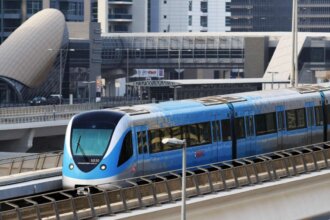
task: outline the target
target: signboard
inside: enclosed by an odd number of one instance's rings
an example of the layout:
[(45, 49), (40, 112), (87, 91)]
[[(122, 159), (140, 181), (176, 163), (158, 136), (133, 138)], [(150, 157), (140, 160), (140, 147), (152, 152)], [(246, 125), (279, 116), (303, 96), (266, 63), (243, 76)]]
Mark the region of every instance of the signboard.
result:
[(164, 69), (136, 69), (136, 74), (131, 77), (133, 78), (164, 78)]

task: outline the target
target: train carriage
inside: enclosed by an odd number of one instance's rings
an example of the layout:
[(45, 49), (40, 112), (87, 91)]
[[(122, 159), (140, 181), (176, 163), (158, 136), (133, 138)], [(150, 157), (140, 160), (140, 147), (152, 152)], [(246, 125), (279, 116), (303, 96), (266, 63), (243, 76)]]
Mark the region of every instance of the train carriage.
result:
[(130, 106), (88, 112), (77, 115), (72, 118), (67, 129), (65, 141), (63, 165), (63, 184), (64, 188), (77, 186), (103, 184), (120, 179), (177, 169), (181, 168), (181, 147), (163, 144), (162, 139), (170, 137), (187, 140), (187, 166), (190, 167), (249, 156), (328, 140), (330, 133), (330, 107), (328, 103), (330, 96), (329, 85), (315, 85), (291, 89), (252, 92), (200, 98), (188, 100), (172, 101), (153, 104)]

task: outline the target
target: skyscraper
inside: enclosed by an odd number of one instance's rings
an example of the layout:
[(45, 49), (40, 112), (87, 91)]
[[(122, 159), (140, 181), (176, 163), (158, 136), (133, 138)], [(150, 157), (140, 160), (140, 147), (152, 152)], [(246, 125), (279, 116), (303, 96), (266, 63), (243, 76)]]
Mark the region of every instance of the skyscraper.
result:
[(96, 0), (0, 0), (0, 41), (2, 42), (18, 27), (25, 21), (34, 14), (41, 10), (45, 8), (55, 8), (60, 10), (65, 16), (67, 22), (83, 22), (87, 20), (89, 21), (95, 19), (95, 11), (91, 10), (91, 5), (95, 7)]

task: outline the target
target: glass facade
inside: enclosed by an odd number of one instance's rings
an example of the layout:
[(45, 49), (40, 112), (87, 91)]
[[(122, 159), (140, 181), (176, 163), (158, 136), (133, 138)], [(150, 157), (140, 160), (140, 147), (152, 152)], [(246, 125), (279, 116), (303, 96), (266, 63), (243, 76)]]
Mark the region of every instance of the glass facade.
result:
[(236, 32), (243, 32), (266, 31), (291, 31), (291, 15), (292, 5), (291, 1), (283, 0), (269, 0), (265, 1), (255, 0), (233, 0), (226, 4), (226, 11), (232, 13), (226, 20), (226, 26), (231, 27), (231, 31)]

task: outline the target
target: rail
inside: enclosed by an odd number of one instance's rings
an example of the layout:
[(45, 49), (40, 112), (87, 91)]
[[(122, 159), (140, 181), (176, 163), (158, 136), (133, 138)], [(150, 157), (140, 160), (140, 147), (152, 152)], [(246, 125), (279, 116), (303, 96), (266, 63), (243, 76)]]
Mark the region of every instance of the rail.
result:
[(0, 124), (14, 124), (23, 123), (38, 122), (58, 120), (68, 120), (74, 115), (80, 112), (85, 111), (98, 109), (109, 108), (119, 106), (129, 105), (142, 104), (146, 103), (149, 101), (141, 100), (122, 100), (120, 101), (116, 101), (97, 103), (85, 104), (63, 105), (34, 106), (28, 107), (0, 108)]
[[(48, 217), (58, 219), (84, 219), (107, 215), (111, 215), (132, 210), (176, 201), (181, 199), (181, 170), (174, 171), (130, 179), (123, 180), (105, 185), (95, 186), (88, 186), (54, 192), (1, 202), (0, 205), (0, 219), (23, 219), (37, 219)], [(251, 157), (191, 168), (187, 172), (187, 198), (239, 188), (246, 186), (258, 184), (269, 181), (276, 181), (286, 177), (291, 177), (325, 169), (329, 169), (330, 157), (330, 142), (315, 144)], [(113, 188), (107, 190), (106, 187)]]
[(58, 152), (54, 152), (38, 154), (21, 157), (14, 158), (1, 160), (0, 163), (0, 178), (6, 176), (23, 173), (24, 172), (31, 172), (39, 170), (49, 169), (50, 168), (61, 167), (62, 165), (63, 153), (62, 151)]

